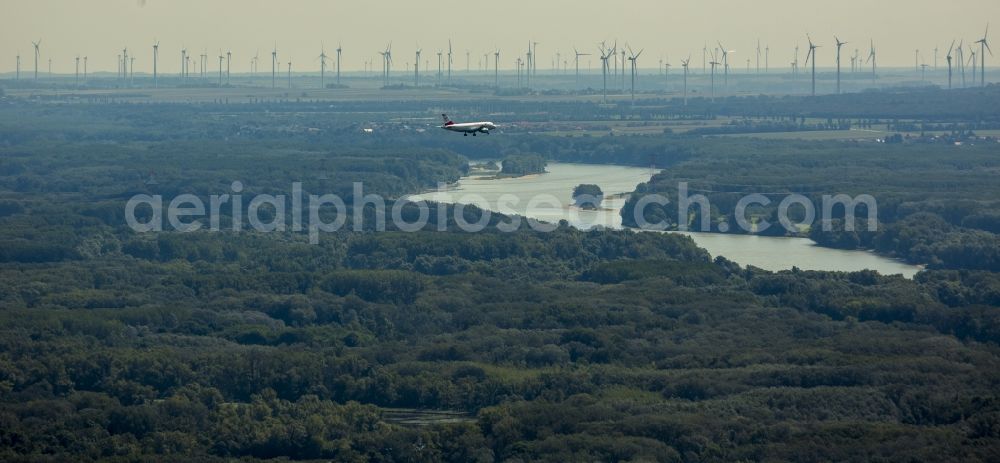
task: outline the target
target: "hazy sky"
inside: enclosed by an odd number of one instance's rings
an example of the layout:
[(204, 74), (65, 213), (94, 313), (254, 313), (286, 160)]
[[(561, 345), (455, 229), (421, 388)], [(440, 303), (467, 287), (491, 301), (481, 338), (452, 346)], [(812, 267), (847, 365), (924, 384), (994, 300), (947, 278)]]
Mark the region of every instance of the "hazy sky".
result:
[[(89, 70), (115, 71), (117, 54), (126, 46), (135, 51), (137, 72), (150, 70), (153, 41), (159, 39), (162, 72), (178, 72), (181, 46), (217, 57), (220, 48), (233, 50), (233, 72), (248, 71), (250, 57), (259, 49), (262, 70), (270, 68), (268, 52), (276, 42), (280, 62), (292, 61), (294, 71), (317, 69), (321, 41), (329, 53), (342, 41), (344, 70), (359, 69), (391, 40), (396, 69), (402, 71), (412, 60), (417, 44), (424, 49), (423, 58), (436, 67), (436, 51), (453, 38), (456, 69), (465, 69), (465, 50), (472, 50), (471, 68), (476, 68), (484, 52), (500, 47), (502, 68), (512, 68), (517, 54), (524, 54), (529, 39), (539, 42), (539, 70), (549, 69), (556, 50), (570, 61), (574, 44), (583, 52), (594, 53), (601, 39), (646, 49), (639, 66), (655, 67), (659, 59), (668, 57), (675, 66), (690, 53), (693, 67), (701, 67), (701, 48), (718, 40), (737, 53), (729, 59), (735, 68), (744, 68), (746, 58), (754, 58), (757, 37), (771, 48), (771, 67), (787, 67), (797, 43), (802, 46), (801, 59), (805, 59), (806, 32), (819, 44), (819, 65), (834, 65), (833, 34), (851, 43), (844, 48), (844, 67), (857, 46), (865, 56), (869, 38), (875, 39), (880, 65), (914, 66), (914, 49), (922, 49), (925, 63), (933, 65), (935, 45), (940, 48), (939, 65), (945, 66), (944, 55), (952, 39), (963, 38), (968, 42), (981, 38), (988, 20), (1000, 28), (1000, 0), (826, 0), (644, 0), (599, 2), (586, 0), (425, 1), (383, 0), (320, 1), (313, 0), (1, 0), (0, 13), (4, 23), (0, 31), (0, 72), (14, 70), (17, 52), (22, 55), (22, 71), (32, 68), (31, 40), (42, 39), (40, 69), (44, 72), (51, 57), (54, 72), (73, 73), (75, 55), (89, 55)], [(581, 68), (590, 60), (596, 70), (598, 61), (594, 56), (581, 58)], [(988, 66), (1000, 61), (1000, 57), (986, 61)]]

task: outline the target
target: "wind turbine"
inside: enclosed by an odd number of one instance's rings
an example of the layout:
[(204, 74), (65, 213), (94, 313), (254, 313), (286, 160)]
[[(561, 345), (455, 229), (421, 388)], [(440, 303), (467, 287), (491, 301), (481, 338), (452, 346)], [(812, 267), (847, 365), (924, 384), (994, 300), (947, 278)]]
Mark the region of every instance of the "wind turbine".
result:
[(180, 77), (185, 77), (185, 71), (187, 60), (187, 52), (186, 48), (182, 48), (181, 53), (181, 68)]
[(287, 84), (289, 89), (293, 88), (292, 87), (291, 80), (291, 74), (292, 62), (290, 61), (287, 63), (288, 67), (287, 76), (288, 84)]
[(337, 59), (336, 63), (337, 67), (337, 82), (338, 86), (340, 85), (341, 63), (342, 46), (339, 42), (336, 51), (337, 55)]
[(722, 64), (724, 68), (724, 88), (728, 88), (728, 68), (729, 70), (728, 57), (729, 51), (720, 43), (722, 42), (717, 42), (721, 50), (722, 56)]
[(959, 44), (955, 51), (957, 55), (956, 58), (960, 69), (962, 86), (964, 89), (966, 86), (966, 77), (964, 55), (964, 40), (960, 40)]
[(123, 82), (127, 82), (129, 77), (129, 66), (130, 62), (128, 53), (127, 48), (124, 48), (122, 55), (122, 78)]
[(231, 70), (231, 57), (232, 55), (231, 50), (227, 50), (226, 55), (226, 84), (229, 85), (231, 80), (230, 78), (231, 74), (230, 72)]
[(634, 107), (635, 93), (636, 70), (637, 68), (637, 60), (643, 51), (642, 49), (637, 53), (632, 52), (631, 48), (629, 48), (629, 54), (628, 61), (630, 62), (631, 74), (631, 96), (632, 104)]
[(79, 84), (79, 73), (80, 61), (80, 57), (78, 54), (75, 59), (75, 80), (74, 85), (78, 86)]
[(977, 55), (975, 50), (971, 44), (970, 47), (970, 58), (967, 62), (972, 63), (972, 85), (975, 86), (976, 84), (976, 68), (978, 64), (977, 59)]
[(521, 75), (522, 59), (519, 55), (515, 61), (516, 67), (517, 84), (517, 88), (520, 89), (522, 88), (521, 83)]
[(707, 43), (703, 45), (703, 75), (707, 73), (707, 57), (708, 53), (707, 48)]
[(975, 42), (981, 45), (981, 48), (979, 56), (980, 64), (981, 67), (980, 82), (982, 86), (985, 86), (985, 68), (986, 52), (989, 51), (991, 57), (992, 55), (992, 51), (989, 46), (988, 41), (988, 36), (989, 24), (987, 24), (986, 31), (981, 39)]
[(603, 90), (604, 103), (607, 104), (607, 77), (610, 70), (608, 61), (612, 56), (616, 56), (616, 51), (614, 47), (609, 49), (605, 48), (604, 42), (600, 46), (601, 53), (600, 58), (602, 62)]
[(532, 42), (531, 46), (532, 50), (531, 71), (533, 76), (537, 76), (537, 46), (540, 42)]
[[(326, 64), (328, 57), (325, 53), (325, 47), (321, 42), (321, 54), (317, 58), (321, 63), (321, 88), (324, 89), (326, 88), (325, 83), (325, 70)], [(418, 55), (419, 57), (419, 50)]]
[(225, 55), (223, 53), (221, 49), (220, 48), (218, 57), (219, 59), (219, 71), (218, 86), (222, 88), (223, 82), (223, 63), (225, 59)]
[(271, 53), (272, 57), (272, 88), (276, 88), (276, 76), (278, 63), (277, 60), (277, 55), (276, 44)]
[(806, 63), (808, 66), (811, 56), (812, 60), (812, 96), (816, 96), (816, 54), (815, 50), (820, 47), (811, 42), (811, 38), (807, 35), (807, 39), (809, 40), (809, 51), (806, 59)]
[(392, 61), (391, 48), (391, 42), (389, 42), (385, 51), (380, 53), (383, 57), (384, 63), (384, 78), (385, 86), (388, 86), (390, 81), (390, 74)]
[(841, 92), (841, 47), (849, 42), (842, 42), (835, 35), (835, 39), (837, 50), (836, 60), (837, 68), (837, 93), (840, 94)]
[(721, 64), (720, 62), (716, 61), (716, 53), (713, 51), (711, 54), (711, 60), (709, 63), (711, 66), (711, 100), (714, 104), (715, 94), (715, 84), (714, 86), (715, 78), (715, 70), (717, 66)]
[(626, 49), (630, 46), (626, 43), (626, 47), (621, 50), (621, 91), (624, 92), (625, 86), (625, 73), (624, 75), (626, 60)]
[(870, 52), (867, 59), (866, 63), (872, 63), (872, 79), (873, 85), (877, 78), (876, 70), (877, 70), (876, 48), (875, 48), (873, 40), (870, 43)]
[(529, 40), (528, 46), (528, 50), (526, 56), (526, 67), (525, 71), (526, 81), (526, 87), (530, 89), (531, 74), (533, 59), (532, 43)]
[(156, 41), (153, 46), (153, 72), (154, 88), (158, 88), (158, 68), (157, 70), (158, 62), (158, 53), (159, 41)]
[(499, 76), (498, 71), (500, 54), (500, 50), (497, 48), (494, 53), (495, 61), (495, 87), (499, 89)]
[(579, 86), (579, 61), (581, 56), (590, 56), (590, 53), (580, 53), (574, 46), (575, 60), (576, 85)]
[(688, 88), (687, 83), (689, 68), (689, 63), (691, 58), (689, 54), (688, 60), (682, 60), (682, 66), (684, 70), (684, 106), (687, 106), (688, 100)]
[(769, 73), (769, 46), (768, 44), (765, 48), (765, 73)]
[(437, 63), (438, 71), (436, 77), (439, 86), (441, 85), (442, 75), (442, 62), (443, 52), (444, 51), (440, 50), (436, 53), (437, 57)]
[(20, 76), (20, 71), (21, 57), (19, 51), (18, 52), (16, 58), (16, 80), (19, 80)]
[(40, 54), (40, 50), (41, 38), (37, 41), (32, 43), (34, 50), (34, 79), (37, 80), (38, 78), (38, 61)]
[(252, 59), (252, 63), (251, 78), (255, 80), (259, 67), (259, 49), (255, 51), (255, 55)]
[(448, 73), (447, 78), (449, 83), (451, 82), (452, 72), (453, 56), (453, 52), (451, 39), (449, 39), (448, 44), (447, 63), (447, 67)]
[(794, 61), (791, 63), (792, 67), (793, 76), (797, 76), (799, 68), (799, 52), (800, 48), (798, 44), (796, 44), (795, 48)]
[(84, 82), (88, 81), (87, 80), (87, 69), (88, 57), (86, 56), (83, 57), (84, 67)]
[(760, 63), (761, 51), (760, 42), (758, 38), (757, 42), (756, 53), (756, 73), (759, 74), (760, 72)]
[(415, 52), (414, 76), (414, 88), (419, 87), (419, 65), (422, 49), (418, 47)]
[(953, 59), (952, 52), (954, 48), (955, 42), (953, 39), (951, 46), (950, 46), (946, 55), (946, 59), (948, 67), (948, 88), (952, 90), (952, 63)]

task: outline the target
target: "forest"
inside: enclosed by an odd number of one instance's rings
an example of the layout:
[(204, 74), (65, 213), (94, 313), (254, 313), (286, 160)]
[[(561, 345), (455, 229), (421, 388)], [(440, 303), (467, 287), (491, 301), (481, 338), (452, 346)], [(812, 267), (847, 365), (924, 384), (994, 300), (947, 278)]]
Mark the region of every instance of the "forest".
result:
[[(996, 273), (996, 208), (995, 147), (960, 146), (942, 155), (939, 147), (685, 137), (678, 135), (571, 138), (524, 135), (477, 137), (478, 147), (451, 148), (452, 142), (406, 133), (367, 139), (304, 131), (323, 117), (299, 114), (283, 131), (256, 130), (263, 113), (223, 114), (214, 106), (57, 104), (0, 101), (0, 461), (264, 460), (403, 461), (997, 461), (1000, 457), (1000, 274)], [(124, 224), (124, 202), (134, 194), (226, 194), (237, 179), (246, 193), (286, 194), (294, 181), (310, 192), (352, 195), (355, 181), (390, 199), (456, 180), (468, 171), (468, 159), (497, 159), (529, 153), (544, 160), (648, 165), (651, 153), (665, 169), (639, 191), (672, 192), (680, 179), (713, 199), (713, 221), (729, 216), (727, 198), (748, 188), (816, 195), (832, 192), (877, 194), (883, 228), (873, 236), (835, 232), (813, 236), (835, 247), (870, 247), (930, 264), (913, 279), (866, 272), (767, 271), (711, 257), (684, 235), (619, 230), (578, 231), (563, 223), (555, 232), (466, 233), (452, 223), (443, 231), (341, 230), (310, 246), (305, 232), (219, 231), (136, 233)], [(456, 413), (452, 423), (400, 424), (392, 419), (401, 411)]]

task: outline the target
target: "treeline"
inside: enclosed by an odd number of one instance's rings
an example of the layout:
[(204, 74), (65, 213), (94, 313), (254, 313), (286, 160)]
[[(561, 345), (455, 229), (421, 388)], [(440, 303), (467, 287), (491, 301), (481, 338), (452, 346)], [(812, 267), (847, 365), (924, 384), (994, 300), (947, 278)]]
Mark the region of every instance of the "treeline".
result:
[(519, 176), (544, 173), (545, 172), (546, 162), (542, 156), (535, 154), (523, 154), (519, 155), (513, 155), (503, 158), (502, 163), (501, 173), (507, 175)]
[[(562, 230), (549, 234), (525, 232), (488, 237), (462, 233), (352, 234), (318, 247), (262, 235), (245, 241), (217, 234), (175, 236), (241, 250), (222, 259), (137, 259), (121, 253), (39, 266), (5, 264), (3, 270), (0, 390), (5, 455), (54, 455), (90, 459), (155, 455), (352, 460), (357, 458), (449, 460), (521, 458), (554, 461), (601, 458), (762, 458), (817, 450), (806, 435), (840, 443), (824, 450), (870, 459), (889, 454), (921, 458), (929, 451), (967, 460), (988, 460), (999, 413), (990, 403), (997, 369), (990, 348), (1000, 342), (1000, 278), (985, 272), (925, 272), (915, 281), (873, 273), (769, 272), (737, 266), (720, 258), (713, 263), (686, 238), (667, 234)], [(385, 423), (378, 407), (467, 410), (473, 422), (411, 429)], [(840, 441), (844, 422), (873, 434)], [(727, 429), (721, 448), (697, 444)], [(786, 432), (792, 421), (809, 423), (809, 431)], [(903, 445), (916, 439), (926, 446)]]

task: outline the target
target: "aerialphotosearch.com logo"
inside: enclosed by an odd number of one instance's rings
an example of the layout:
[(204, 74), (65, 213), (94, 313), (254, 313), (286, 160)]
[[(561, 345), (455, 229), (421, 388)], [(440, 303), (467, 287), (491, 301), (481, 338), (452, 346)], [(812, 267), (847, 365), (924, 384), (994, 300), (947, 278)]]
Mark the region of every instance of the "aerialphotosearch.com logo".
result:
[[(224, 210), (231, 219), (231, 230), (245, 231), (244, 214), (251, 229), (262, 233), (307, 230), (310, 244), (317, 244), (321, 233), (340, 231), (350, 220), (353, 231), (365, 231), (365, 209), (373, 210), (374, 223), (368, 222), (377, 231), (385, 231), (387, 210), (394, 229), (405, 232), (424, 231), (431, 221), (431, 209), (426, 201), (406, 197), (392, 201), (376, 194), (365, 194), (362, 182), (354, 182), (350, 212), (344, 199), (334, 194), (305, 194), (301, 182), (293, 182), (290, 195), (255, 194), (245, 202), (242, 182), (234, 181), (230, 186), (231, 193), (209, 195), (207, 208), (203, 198), (193, 194), (180, 194), (169, 200), (164, 214), (164, 198), (160, 195), (136, 194), (125, 205), (126, 224), (137, 233), (164, 231), (164, 216), (170, 229), (181, 232), (191, 232), (205, 229), (204, 218), (208, 220), (207, 231), (220, 231)], [(454, 205), (436, 208), (435, 224), (438, 231), (448, 231), (449, 218), (460, 230), (472, 233), (484, 230), (492, 224), (500, 232), (512, 232), (521, 228), (521, 218), (516, 210), (523, 198), (514, 194), (503, 194), (492, 204), (479, 195), (469, 194), (454, 197), (443, 183), (433, 194), (434, 201)], [(841, 222), (844, 231), (854, 231), (856, 211), (863, 205), (867, 216), (867, 230), (877, 232), (877, 202), (871, 195), (822, 195), (820, 221), (823, 231), (833, 231), (834, 209), (842, 207)], [(678, 183), (676, 230), (708, 231), (712, 229), (712, 207), (708, 197), (701, 194), (689, 194), (688, 184)], [(800, 194), (788, 194), (777, 203), (777, 221), (789, 232), (798, 233), (802, 225), (812, 225), (816, 218), (816, 206), (812, 200)], [(647, 211), (654, 206), (661, 211), (669, 210), (670, 200), (661, 194), (646, 194), (633, 199), (632, 218), (638, 229), (662, 231), (673, 228), (667, 219), (647, 220)], [(737, 226), (746, 233), (759, 233), (775, 225), (763, 219), (749, 220), (747, 212), (752, 206), (767, 207), (775, 203), (769, 196), (755, 193), (743, 196), (736, 202), (733, 214)], [(580, 209), (549, 194), (534, 195), (525, 202), (526, 210), (541, 208), (567, 211), (566, 218), (580, 224)], [(527, 223), (532, 230), (542, 232), (555, 231), (559, 224), (528, 218)], [(575, 204), (602, 204), (602, 197), (579, 196), (573, 199)], [(470, 222), (466, 215), (466, 206), (474, 205), (479, 211), (477, 220)], [(688, 226), (693, 211), (698, 211), (701, 228)], [(492, 211), (505, 215), (506, 221), (492, 222)], [(727, 222), (721, 222), (715, 228), (722, 232), (731, 231)], [(795, 206), (799, 207), (796, 223), (790, 216), (789, 212)]]

